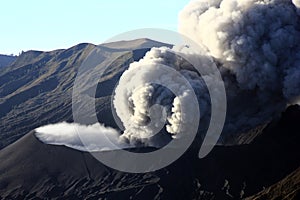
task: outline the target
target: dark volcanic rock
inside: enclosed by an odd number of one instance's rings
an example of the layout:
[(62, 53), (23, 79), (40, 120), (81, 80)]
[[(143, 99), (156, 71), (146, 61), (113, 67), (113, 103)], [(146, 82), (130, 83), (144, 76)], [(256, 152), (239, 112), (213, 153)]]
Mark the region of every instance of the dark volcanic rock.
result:
[(154, 176), (146, 175), (122, 174), (116, 171), (110, 169), (98, 162), (88, 153), (81, 152), (61, 146), (52, 146), (43, 144), (36, 139), (33, 133), (30, 133), (17, 142), (2, 150), (0, 158), (1, 162), (0, 177), (0, 196), (5, 199), (33, 199), (37, 197), (45, 199), (81, 199), (85, 198), (113, 196), (116, 200), (119, 197), (127, 197), (129, 200), (129, 195), (133, 195), (143, 188), (157, 183), (158, 178)]
[(197, 199), (202, 200), (215, 199), (219, 200), (236, 199), (253, 195), (261, 191), (259, 199), (272, 199), (274, 195), (281, 199), (289, 194), (293, 197), (288, 199), (298, 199), (300, 188), (299, 182), (300, 150), (299, 144), (300, 138), (300, 128), (299, 124), (300, 114), (300, 106), (292, 106), (283, 114), (281, 119), (272, 122), (249, 144), (229, 147), (217, 146), (205, 159), (197, 159), (198, 148), (193, 146), (186, 152), (184, 156), (168, 167), (156, 172), (144, 174), (129, 174), (116, 171), (105, 166), (93, 158), (90, 154), (59, 146), (47, 145), (40, 142), (35, 138), (32, 132), (15, 143), (0, 151), (0, 198), (5, 199), (124, 199)]
[(300, 168), (298, 168), (298, 169), (279, 182), (275, 184), (268, 188), (266, 188), (261, 192), (248, 198), (245, 199), (247, 200), (266, 200), (264, 199), (273, 200), (279, 200), (277, 199), (286, 200), (296, 200), (300, 199)]

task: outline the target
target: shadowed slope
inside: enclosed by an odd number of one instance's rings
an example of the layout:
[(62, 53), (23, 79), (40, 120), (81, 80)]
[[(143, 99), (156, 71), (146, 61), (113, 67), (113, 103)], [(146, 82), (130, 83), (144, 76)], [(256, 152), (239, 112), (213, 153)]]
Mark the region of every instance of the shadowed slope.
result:
[[(213, 197), (218, 200), (235, 199), (240, 199), (241, 195), (244, 197), (253, 195), (267, 187), (272, 186), (271, 191), (276, 191), (272, 185), (284, 178), (283, 183), (290, 183), (289, 191), (296, 197), (300, 189), (297, 179), (297, 170), (300, 165), (299, 128), (300, 110), (299, 106), (292, 106), (283, 114), (281, 119), (270, 123), (255, 140), (247, 145), (234, 146), (228, 147), (218, 146), (205, 158), (200, 160), (197, 156), (198, 148), (192, 147), (177, 161), (165, 169), (156, 172), (144, 174), (129, 174), (115, 171), (101, 164), (89, 154), (78, 151), (62, 146), (45, 145), (36, 139), (32, 132), (8, 147), (0, 151), (0, 196), (5, 199), (15, 198), (30, 199), (34, 197), (57, 199), (121, 199), (178, 199), (196, 199), (207, 200)], [(285, 196), (284, 189), (280, 196)], [(295, 171), (295, 175), (287, 176)], [(118, 159), (117, 152), (115, 159)]]

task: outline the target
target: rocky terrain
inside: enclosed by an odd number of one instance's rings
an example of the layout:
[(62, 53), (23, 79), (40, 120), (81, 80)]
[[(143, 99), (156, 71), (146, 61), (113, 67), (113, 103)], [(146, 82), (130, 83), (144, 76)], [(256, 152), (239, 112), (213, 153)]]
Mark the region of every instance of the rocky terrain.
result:
[(3, 55), (0, 54), (0, 68), (3, 68), (8, 66), (12, 64), (17, 58), (17, 56), (13, 56)]
[(300, 151), (298, 143), (300, 127), (299, 128), (300, 106), (291, 106), (283, 113), (281, 118), (268, 125), (256, 139), (249, 144), (226, 147), (218, 146), (204, 159), (197, 159), (197, 147), (193, 146), (186, 152), (184, 156), (167, 168), (156, 172), (144, 174), (131, 174), (123, 173), (110, 169), (99, 162), (88, 153), (82, 152), (62, 146), (46, 145), (37, 140), (33, 131), (15, 143), (0, 151), (0, 195), (2, 199), (127, 199), (234, 199), (241, 199), (249, 196), (248, 200), (253, 199), (295, 199), (299, 198), (300, 186), (299, 181)]

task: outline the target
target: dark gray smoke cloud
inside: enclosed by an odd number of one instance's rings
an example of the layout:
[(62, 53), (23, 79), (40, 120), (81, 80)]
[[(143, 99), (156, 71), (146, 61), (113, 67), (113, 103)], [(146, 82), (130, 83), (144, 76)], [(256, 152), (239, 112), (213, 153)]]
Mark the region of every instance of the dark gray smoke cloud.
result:
[(210, 53), (220, 64), (220, 66), (225, 68), (235, 75), (240, 88), (247, 90), (252, 90), (257, 89), (261, 91), (273, 92), (281, 92), (288, 101), (298, 97), (300, 89), (299, 66), (300, 60), (300, 32), (299, 16), (297, 13), (297, 9), (293, 3), (300, 5), (299, 1), (281, 0), (251, 0), (247, 1), (227, 0), (211, 0), (192, 1), (180, 14), (179, 27), (180, 32), (186, 35), (199, 43), (204, 45)]
[(222, 71), (224, 80), (227, 87), (228, 103), (229, 107), (225, 131), (230, 129), (238, 131), (249, 129), (258, 124), (263, 123), (280, 112), (290, 103), (296, 103), (299, 98), (300, 92), (300, 36), (299, 1), (295, 0), (249, 0), (245, 1), (229, 0), (201, 0), (199, 1), (193, 1), (188, 5), (184, 9), (180, 14), (179, 23), (179, 28), (180, 32), (188, 36), (198, 43), (204, 45)]

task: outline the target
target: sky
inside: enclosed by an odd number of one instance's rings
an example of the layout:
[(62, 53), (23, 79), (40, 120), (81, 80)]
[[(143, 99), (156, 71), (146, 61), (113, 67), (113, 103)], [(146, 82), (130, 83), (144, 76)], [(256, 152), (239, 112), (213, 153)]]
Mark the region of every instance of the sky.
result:
[(0, 17), (1, 21), (0, 44), (0, 54), (18, 54), (22, 51), (35, 50), (49, 51), (55, 49), (68, 48), (79, 43), (87, 42), (95, 44), (100, 44), (114, 36), (131, 30), (146, 28), (161, 28), (176, 31), (177, 27), (178, 12), (190, 1), (188, 0), (111, 0), (104, 1), (100, 0), (28, 0), (24, 1), (20, 0), (4, 0), (0, 2)]

